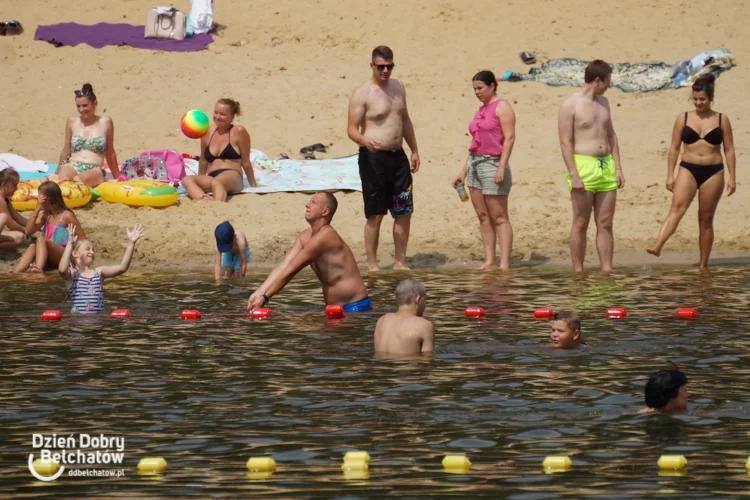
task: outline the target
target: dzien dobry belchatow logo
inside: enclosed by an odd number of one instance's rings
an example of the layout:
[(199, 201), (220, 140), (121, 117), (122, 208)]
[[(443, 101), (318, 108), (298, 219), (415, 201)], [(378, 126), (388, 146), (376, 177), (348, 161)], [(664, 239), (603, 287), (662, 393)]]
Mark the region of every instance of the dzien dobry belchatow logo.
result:
[(39, 458), (35, 462), (34, 453), (29, 455), (28, 463), (31, 474), (37, 479), (47, 482), (57, 480), (67, 469), (70, 476), (113, 476), (120, 477), (124, 476), (124, 470), (112, 470), (97, 468), (81, 469), (84, 465), (95, 466), (122, 465), (124, 457), (125, 441), (124, 437), (109, 437), (103, 434), (93, 435), (82, 433), (77, 435), (64, 436), (36, 434), (32, 434), (32, 447), (38, 451)]

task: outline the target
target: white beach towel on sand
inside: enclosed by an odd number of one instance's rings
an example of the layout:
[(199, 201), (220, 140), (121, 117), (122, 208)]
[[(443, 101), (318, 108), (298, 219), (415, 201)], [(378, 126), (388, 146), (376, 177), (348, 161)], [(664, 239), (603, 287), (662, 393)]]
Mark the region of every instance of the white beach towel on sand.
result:
[[(265, 163), (270, 161), (262, 151), (251, 150), (251, 158), (258, 187), (252, 188), (245, 178), (242, 193), (304, 192), (331, 191), (361, 191), (362, 187), (358, 167), (358, 155), (348, 157), (313, 160), (283, 159), (273, 161), (273, 168), (264, 168)], [(187, 159), (185, 163), (186, 172), (190, 175), (197, 173), (198, 161)], [(177, 189), (183, 197), (186, 193), (182, 185)]]
[(0, 170), (7, 168), (13, 168), (19, 172), (47, 172), (48, 167), (46, 161), (30, 160), (18, 155), (9, 153), (0, 153)]

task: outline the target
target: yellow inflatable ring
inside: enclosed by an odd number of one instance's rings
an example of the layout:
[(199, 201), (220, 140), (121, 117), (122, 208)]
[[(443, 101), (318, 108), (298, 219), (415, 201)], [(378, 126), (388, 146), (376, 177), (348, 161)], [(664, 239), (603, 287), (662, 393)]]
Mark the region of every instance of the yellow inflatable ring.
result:
[(138, 179), (136, 180), (117, 182), (104, 182), (98, 185), (96, 189), (102, 199), (113, 203), (117, 202), (132, 206), (166, 207), (175, 204), (178, 198), (178, 192), (176, 188), (164, 182)]
[[(37, 204), (38, 192), (38, 188), (45, 180), (40, 179), (36, 180), (21, 180), (18, 184), (17, 190), (11, 198), (11, 202), (14, 208), (19, 211), (27, 211), (34, 210)], [(77, 208), (85, 205), (92, 199), (92, 191), (86, 184), (75, 181), (64, 181), (52, 180), (60, 186), (65, 205), (69, 208)]]

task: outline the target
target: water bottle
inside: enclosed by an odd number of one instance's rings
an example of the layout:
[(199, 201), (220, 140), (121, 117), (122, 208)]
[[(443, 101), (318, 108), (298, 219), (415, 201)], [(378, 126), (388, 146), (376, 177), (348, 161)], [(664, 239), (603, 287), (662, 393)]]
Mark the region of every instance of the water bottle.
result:
[(469, 196), (466, 190), (462, 181), (460, 180), (459, 180), (455, 182), (454, 187), (457, 191), (460, 198), (462, 202), (465, 202), (469, 200)]

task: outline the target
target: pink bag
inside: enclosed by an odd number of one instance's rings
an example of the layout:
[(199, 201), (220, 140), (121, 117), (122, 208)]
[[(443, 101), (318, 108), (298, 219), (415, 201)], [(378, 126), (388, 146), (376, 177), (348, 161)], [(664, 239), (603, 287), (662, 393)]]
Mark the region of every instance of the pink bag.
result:
[(137, 179), (161, 181), (167, 183), (170, 181), (165, 162), (161, 157), (155, 156), (140, 156), (127, 159), (120, 167), (119, 181), (128, 181)]
[(183, 156), (179, 153), (173, 150), (154, 150), (144, 152), (139, 156), (155, 156), (163, 159), (167, 169), (168, 183), (178, 186), (181, 180), (186, 175)]

